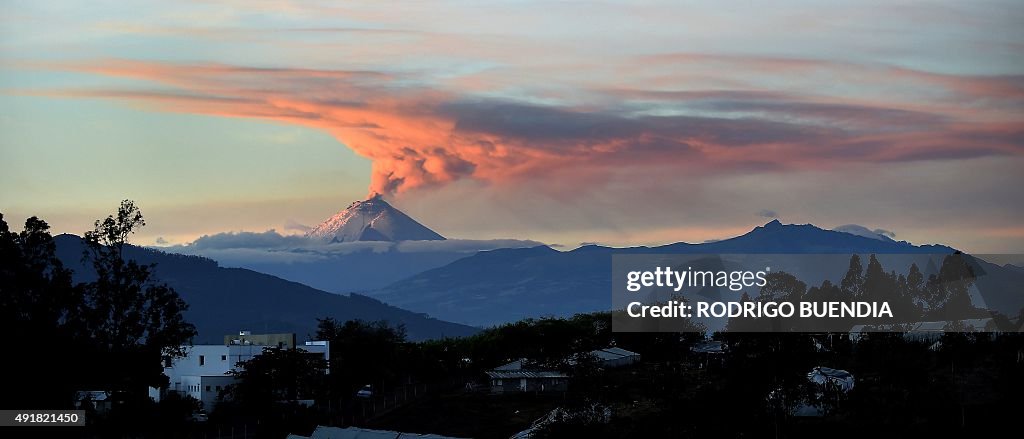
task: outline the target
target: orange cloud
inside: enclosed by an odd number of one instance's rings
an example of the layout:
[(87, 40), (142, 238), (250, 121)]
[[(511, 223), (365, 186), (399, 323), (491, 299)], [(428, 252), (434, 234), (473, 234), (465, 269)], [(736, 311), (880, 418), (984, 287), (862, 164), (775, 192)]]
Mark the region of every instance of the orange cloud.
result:
[[(905, 102), (898, 96), (883, 100), (855, 99), (848, 96), (811, 96), (782, 89), (678, 89), (652, 84), (650, 89), (607, 86), (577, 91), (587, 97), (574, 104), (569, 91), (560, 104), (536, 104), (431, 87), (424, 79), (373, 71), (246, 67), (221, 64), (180, 64), (124, 60), (111, 60), (46, 66), (64, 70), (149, 81), (157, 86), (140, 89), (85, 89), (32, 91), (56, 96), (116, 99), (167, 111), (277, 120), (326, 130), (348, 147), (374, 162), (370, 191), (389, 194), (468, 178), (498, 184), (530, 178), (569, 176), (575, 180), (623, 166), (675, 166), (687, 172), (702, 173), (832, 167), (851, 161), (868, 162), (950, 159), (988, 155), (1024, 153), (1020, 107), (1023, 98), (1020, 78), (940, 75), (901, 68), (855, 65), (814, 60), (730, 57), (686, 54), (646, 58), (654, 73), (677, 64), (697, 64), (697, 70), (728, 64), (759, 72), (797, 76), (812, 71), (863, 87), (885, 86), (885, 81), (907, 82), (940, 94), (934, 101)], [(970, 101), (974, 108), (950, 110), (949, 95)], [(491, 81), (470, 80), (473, 89)]]

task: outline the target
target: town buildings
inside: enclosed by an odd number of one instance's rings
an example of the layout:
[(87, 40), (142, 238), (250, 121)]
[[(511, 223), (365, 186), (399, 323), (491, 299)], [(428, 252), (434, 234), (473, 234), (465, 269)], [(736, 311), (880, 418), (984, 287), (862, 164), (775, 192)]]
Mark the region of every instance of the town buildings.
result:
[[(240, 331), (238, 335), (225, 335), (223, 344), (215, 345), (194, 345), (186, 348), (185, 357), (164, 360), (164, 373), (169, 379), (168, 390), (193, 397), (202, 402), (204, 410), (211, 411), (220, 394), (229, 386), (235, 382), (231, 372), (241, 362), (247, 361), (262, 354), (265, 348), (301, 349), (313, 354), (322, 355), (325, 360), (329, 359), (330, 347), (328, 341), (309, 341), (297, 346), (294, 333), (268, 334), (253, 334), (249, 331)], [(151, 388), (150, 395), (159, 401), (160, 392)]]

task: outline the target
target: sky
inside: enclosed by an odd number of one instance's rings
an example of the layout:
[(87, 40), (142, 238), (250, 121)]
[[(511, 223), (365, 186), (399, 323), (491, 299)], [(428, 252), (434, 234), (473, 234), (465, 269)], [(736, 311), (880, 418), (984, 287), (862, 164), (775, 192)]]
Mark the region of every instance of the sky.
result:
[(528, 239), (571, 247), (584, 242), (623, 245), (699, 242), (736, 236), (772, 219), (831, 228), (852, 224), (889, 231), (900, 241), (946, 244), (975, 253), (1024, 253), (1024, 25), (1024, 2), (1008, 1), (543, 2), (539, 1), (335, 2), (297, 1), (64, 2), (0, 0), (0, 211), (11, 224), (38, 214), (58, 232), (81, 233), (127, 198), (137, 201), (149, 223), (135, 238), (139, 244), (186, 244), (203, 235), (229, 231), (297, 233), (371, 193), (381, 193), (398, 208), (445, 236), (469, 239)]

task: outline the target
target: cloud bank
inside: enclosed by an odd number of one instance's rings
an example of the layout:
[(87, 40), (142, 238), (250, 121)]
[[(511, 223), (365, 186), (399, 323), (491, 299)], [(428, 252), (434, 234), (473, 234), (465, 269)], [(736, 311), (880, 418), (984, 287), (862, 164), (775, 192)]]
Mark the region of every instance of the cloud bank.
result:
[(481, 251), (508, 248), (532, 247), (545, 244), (536, 241), (509, 239), (476, 240), (462, 239), (451, 239), (440, 241), (412, 241), (384, 242), (380, 241), (329, 243), (296, 235), (283, 235), (273, 230), (262, 232), (228, 232), (202, 236), (189, 244), (154, 247), (164, 251), (175, 253), (205, 256), (230, 266), (269, 263), (308, 263), (322, 261), (336, 257), (368, 252), (379, 254), (390, 253), (458, 253), (468, 255)]
[(877, 229), (872, 229), (856, 224), (848, 224), (833, 228), (834, 231), (842, 232), (874, 239), (883, 240), (892, 240), (897, 235), (893, 232), (888, 230), (876, 228)]

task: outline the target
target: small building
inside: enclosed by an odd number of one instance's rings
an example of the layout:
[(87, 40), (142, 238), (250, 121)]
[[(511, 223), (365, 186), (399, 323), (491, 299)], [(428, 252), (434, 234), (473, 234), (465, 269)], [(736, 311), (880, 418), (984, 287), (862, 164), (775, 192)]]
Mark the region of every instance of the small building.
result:
[(533, 392), (566, 391), (568, 387), (568, 375), (557, 371), (533, 371), (529, 370), (507, 371), (499, 371), (495, 370), (486, 372), (491, 384), (491, 393), (502, 394), (502, 393)]
[(629, 366), (640, 362), (640, 354), (617, 347), (609, 347), (609, 348), (594, 350), (589, 353), (597, 358), (603, 368), (615, 368)]
[[(168, 390), (193, 397), (202, 402), (204, 410), (211, 411), (222, 391), (234, 383), (234, 377), (231, 373), (240, 362), (247, 361), (262, 354), (264, 348), (296, 349), (295, 334), (253, 334), (248, 331), (240, 331), (238, 336), (225, 335), (223, 345), (197, 345), (185, 347), (186, 357), (164, 360), (164, 373), (169, 379), (169, 386)], [(298, 348), (306, 351), (310, 354), (329, 360), (330, 345), (328, 341), (308, 341)], [(151, 389), (150, 393), (154, 400), (159, 400), (159, 393)]]
[(712, 360), (716, 360), (719, 365), (723, 363), (725, 348), (722, 342), (714, 340), (696, 343), (691, 348), (691, 352), (694, 353), (698, 360), (698, 364), (701, 369), (707, 368), (712, 364)]
[(75, 409), (86, 410), (91, 405), (92, 409), (99, 413), (103, 413), (109, 411), (112, 407), (112, 400), (110, 392), (104, 391), (78, 391), (75, 395)]
[[(807, 395), (803, 395), (790, 410), (790, 414), (795, 417), (822, 417), (828, 414), (832, 405), (838, 401), (839, 394), (832, 395), (835, 399), (824, 400), (827, 390), (833, 390), (839, 393), (846, 394), (854, 388), (855, 382), (854, 376), (848, 371), (819, 366), (812, 369), (807, 375), (808, 381), (818, 386), (815, 399), (809, 399)], [(772, 392), (768, 398), (785, 398), (779, 392)]]
[(523, 360), (517, 360), (498, 367), (485, 373), (490, 381), (491, 393), (498, 394), (524, 392), (548, 392), (567, 391), (569, 376), (559, 371), (523, 368)]
[(291, 349), (296, 347), (296, 335), (293, 333), (253, 334), (249, 330), (239, 331), (238, 336), (232, 335), (224, 335), (224, 345), (252, 345), (283, 348)]
[(855, 380), (852, 374), (845, 370), (834, 369), (826, 367), (814, 367), (807, 375), (808, 380), (823, 387), (828, 387), (837, 389), (845, 393), (853, 389), (855, 384)]
[(704, 342), (696, 343), (691, 347), (691, 351), (696, 354), (711, 354), (715, 355), (724, 354), (724, 349), (722, 341), (706, 341)]

